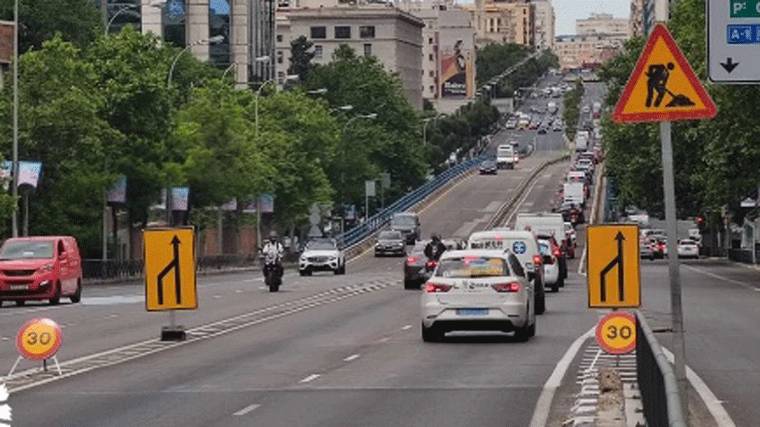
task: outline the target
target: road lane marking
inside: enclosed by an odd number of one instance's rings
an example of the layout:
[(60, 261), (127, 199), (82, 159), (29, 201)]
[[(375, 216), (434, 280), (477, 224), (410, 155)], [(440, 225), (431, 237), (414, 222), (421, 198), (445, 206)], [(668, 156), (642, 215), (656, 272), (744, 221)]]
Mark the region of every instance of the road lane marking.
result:
[[(735, 424), (723, 406), (721, 401), (717, 398), (704, 381), (687, 365), (686, 370), (687, 378), (702, 399), (709, 411), (712, 415), (719, 427), (735, 427)], [(670, 363), (674, 364), (674, 355), (666, 348), (662, 345), (662, 349)]]
[(299, 381), (299, 383), (307, 383), (312, 381), (315, 380), (321, 376), (320, 374), (313, 374), (306, 377)]
[(343, 359), (346, 362), (350, 362), (359, 358), (361, 356), (358, 354), (354, 354), (352, 355), (347, 357)]
[(260, 404), (252, 404), (238, 411), (233, 414), (235, 416), (242, 416), (247, 414), (255, 410), (261, 406)]
[(218, 299), (221, 298), (221, 295), (214, 295), (213, 297), (214, 299)]
[(406, 325), (402, 327), (402, 330), (407, 330), (412, 328), (412, 325)]
[(381, 339), (378, 341), (383, 343), (386, 342), (390, 340), (390, 337), (385, 337)]
[(569, 366), (585, 341), (594, 335), (596, 327), (592, 327), (585, 333), (576, 339), (570, 346), (564, 355), (557, 364), (551, 375), (547, 380), (539, 397), (531, 420), (530, 427), (544, 427), (546, 426), (554, 395), (561, 383)]

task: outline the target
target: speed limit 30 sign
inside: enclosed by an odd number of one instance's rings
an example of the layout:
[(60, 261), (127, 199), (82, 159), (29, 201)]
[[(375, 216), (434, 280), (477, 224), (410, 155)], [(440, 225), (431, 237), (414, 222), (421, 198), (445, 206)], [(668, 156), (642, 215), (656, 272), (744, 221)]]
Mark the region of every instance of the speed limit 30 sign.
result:
[(636, 343), (636, 319), (632, 314), (625, 312), (617, 311), (607, 315), (600, 320), (596, 329), (596, 336), (599, 346), (608, 353), (613, 354), (624, 354), (629, 353), (635, 349)]
[(33, 319), (25, 323), (18, 332), (16, 340), (17, 347), (22, 356), (28, 359), (35, 360), (41, 360), (50, 358), (55, 355), (61, 344), (62, 333), (58, 324), (52, 320), (43, 318), (41, 319)]

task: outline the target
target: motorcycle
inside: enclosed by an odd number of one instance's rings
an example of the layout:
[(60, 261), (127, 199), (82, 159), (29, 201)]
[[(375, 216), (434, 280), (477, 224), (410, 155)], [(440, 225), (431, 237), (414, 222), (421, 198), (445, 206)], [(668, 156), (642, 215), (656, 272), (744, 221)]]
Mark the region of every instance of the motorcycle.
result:
[(277, 292), (282, 283), (283, 270), (279, 259), (268, 254), (265, 256), (264, 267), (264, 271), (265, 283), (268, 287), (270, 292)]

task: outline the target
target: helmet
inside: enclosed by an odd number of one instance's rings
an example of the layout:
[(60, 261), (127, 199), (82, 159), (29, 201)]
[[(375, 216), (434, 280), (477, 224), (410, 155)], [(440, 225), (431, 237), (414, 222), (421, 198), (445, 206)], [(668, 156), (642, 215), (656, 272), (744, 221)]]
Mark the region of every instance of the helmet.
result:
[(273, 242), (277, 240), (278, 239), (278, 235), (276, 231), (272, 230), (274, 231), (270, 231), (269, 236), (269, 240)]
[(441, 239), (439, 235), (435, 233), (433, 233), (431, 237), (432, 241), (437, 243), (438, 241), (439, 243)]

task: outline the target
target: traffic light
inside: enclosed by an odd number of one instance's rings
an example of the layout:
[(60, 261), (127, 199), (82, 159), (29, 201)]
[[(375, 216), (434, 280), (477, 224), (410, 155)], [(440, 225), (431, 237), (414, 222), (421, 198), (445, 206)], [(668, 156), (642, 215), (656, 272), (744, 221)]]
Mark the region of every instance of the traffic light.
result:
[(704, 233), (705, 227), (705, 220), (704, 216), (700, 215), (699, 215), (696, 220), (698, 228), (700, 232), (700, 233)]

